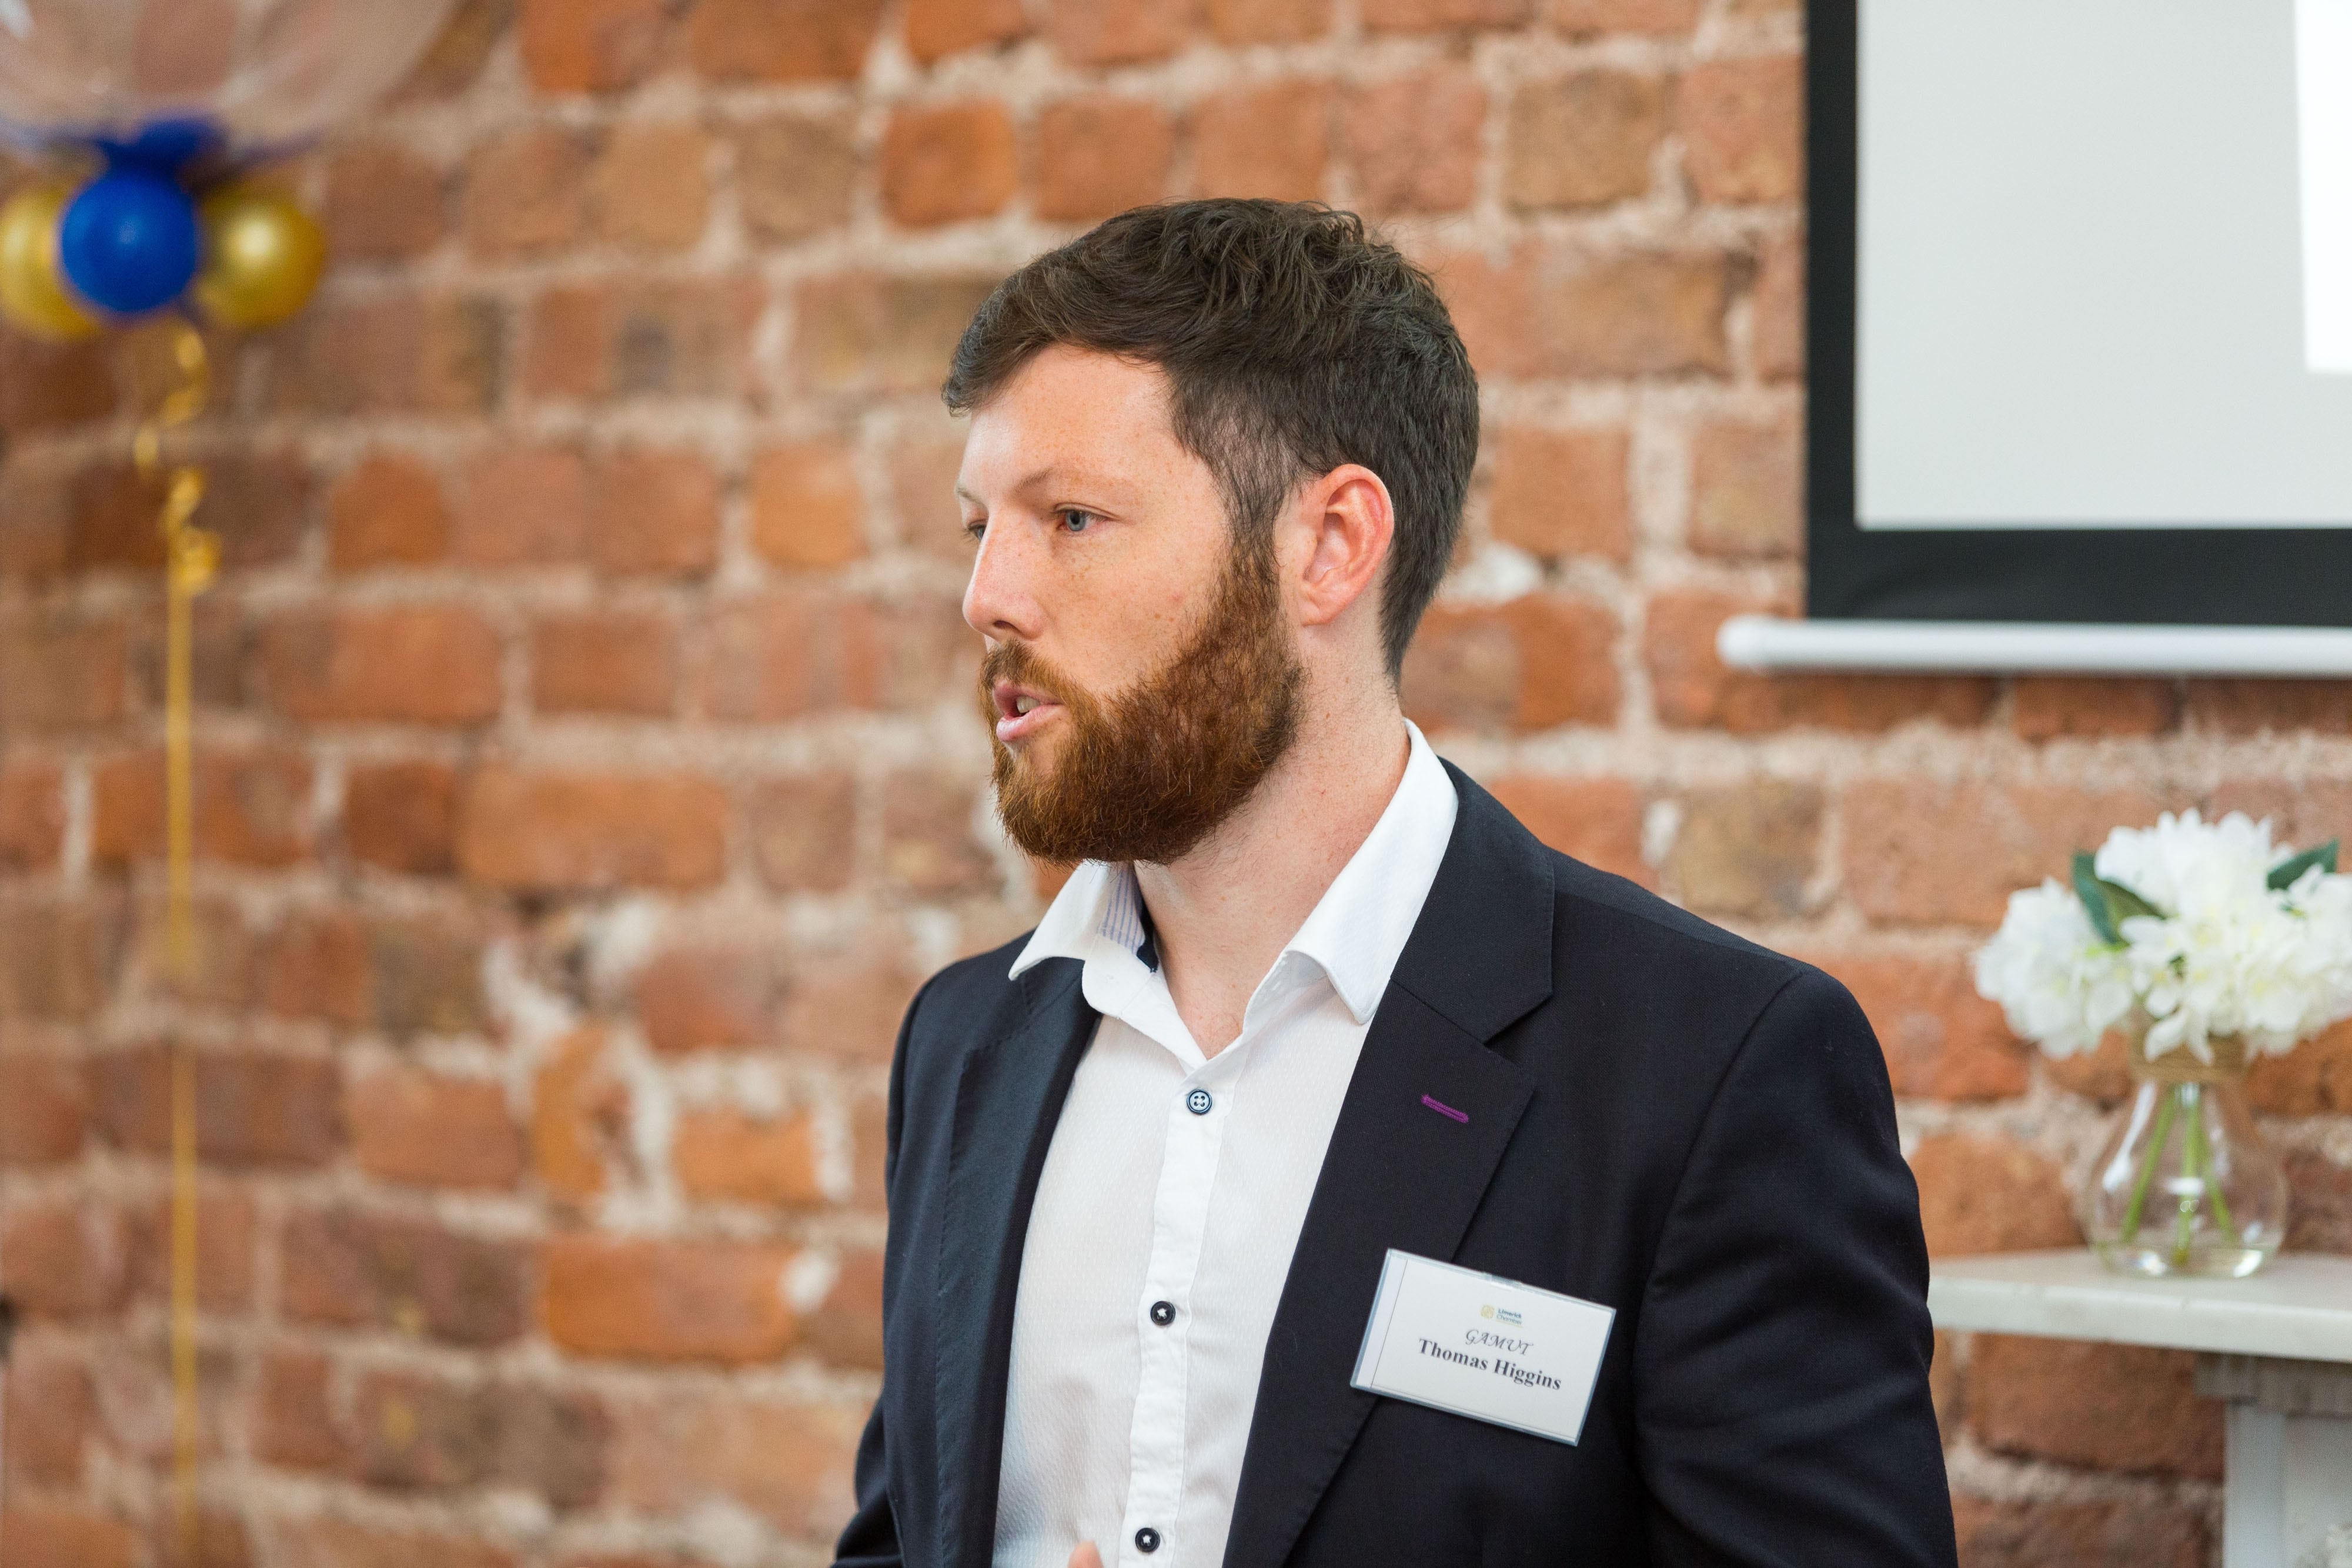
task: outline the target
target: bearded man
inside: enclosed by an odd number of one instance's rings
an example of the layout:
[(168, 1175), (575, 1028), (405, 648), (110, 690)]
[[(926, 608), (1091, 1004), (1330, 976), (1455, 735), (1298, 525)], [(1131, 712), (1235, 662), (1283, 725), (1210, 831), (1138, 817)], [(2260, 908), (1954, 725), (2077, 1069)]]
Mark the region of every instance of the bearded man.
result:
[(1738, 1564), (1951, 1565), (1955, 1543), (1928, 1376), (1925, 1246), (1882, 1058), (1864, 1018), (1836, 982), (1544, 847), (1402, 717), (1396, 684), (1406, 646), (1454, 552), (1477, 442), (1476, 382), (1432, 281), (1349, 215), (1310, 204), (1213, 201), (1131, 211), (1018, 270), (982, 306), (961, 342), (944, 395), (971, 423), (957, 492), (976, 551), (963, 613), (987, 644), (982, 687), (1003, 827), (1033, 856), (1079, 864), (1031, 935), (940, 972), (916, 997), (898, 1038), (889, 1095), (884, 1385), (856, 1458), (857, 1512), (838, 1542), (840, 1564), (1003, 1568)]

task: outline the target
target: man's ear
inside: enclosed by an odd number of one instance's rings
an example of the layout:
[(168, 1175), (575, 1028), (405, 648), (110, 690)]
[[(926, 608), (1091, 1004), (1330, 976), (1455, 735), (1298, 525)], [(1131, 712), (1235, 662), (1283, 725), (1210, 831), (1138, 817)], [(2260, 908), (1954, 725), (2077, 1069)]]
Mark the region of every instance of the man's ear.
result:
[(1298, 606), (1301, 624), (1310, 626), (1331, 623), (1364, 595), (1376, 580), (1392, 542), (1394, 520), (1391, 498), (1384, 482), (1369, 468), (1349, 463), (1307, 484), (1299, 497), (1297, 516), (1309, 535), (1309, 548), (1298, 579)]

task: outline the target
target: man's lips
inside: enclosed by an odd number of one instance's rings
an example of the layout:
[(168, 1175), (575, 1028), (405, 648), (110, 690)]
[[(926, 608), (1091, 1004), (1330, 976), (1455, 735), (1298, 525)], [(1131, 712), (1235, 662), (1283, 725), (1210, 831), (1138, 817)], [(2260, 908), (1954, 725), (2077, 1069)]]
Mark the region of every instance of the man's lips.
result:
[(994, 732), (999, 741), (1009, 745), (1029, 737), (1063, 710), (1061, 706), (1039, 691), (1008, 681), (999, 681), (992, 689), (992, 695), (999, 716)]

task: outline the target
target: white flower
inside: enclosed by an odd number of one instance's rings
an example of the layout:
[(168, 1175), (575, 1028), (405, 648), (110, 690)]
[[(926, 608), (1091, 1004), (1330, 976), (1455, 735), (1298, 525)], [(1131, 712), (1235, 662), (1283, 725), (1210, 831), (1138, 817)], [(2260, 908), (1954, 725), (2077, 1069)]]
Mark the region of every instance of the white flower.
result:
[(2150, 1058), (2181, 1048), (2210, 1062), (2212, 1039), (2236, 1037), (2255, 1051), (2282, 1051), (2352, 1012), (2352, 877), (2310, 868), (2287, 889), (2271, 889), (2267, 878), (2293, 852), (2272, 841), (2270, 825), (2236, 813), (2208, 824), (2192, 810), (2144, 830), (2116, 829), (2094, 857), (2098, 877), (2127, 889), (2158, 912), (2121, 918), (2116, 945), (2100, 937), (2074, 892), (2053, 881), (2012, 895), (2001, 929), (1976, 957), (1978, 989), (2004, 1007), (2013, 1030), (2057, 1056), (2088, 1049), (2137, 1002), (2149, 1020), (2145, 1047)]

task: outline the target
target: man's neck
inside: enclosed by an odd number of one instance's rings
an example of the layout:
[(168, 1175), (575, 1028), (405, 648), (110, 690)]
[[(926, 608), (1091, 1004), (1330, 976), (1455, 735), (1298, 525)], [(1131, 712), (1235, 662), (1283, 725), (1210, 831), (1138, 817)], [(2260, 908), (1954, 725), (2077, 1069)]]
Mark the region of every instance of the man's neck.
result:
[(1411, 747), (1402, 716), (1391, 700), (1367, 705), (1357, 714), (1310, 713), (1295, 743), (1238, 811), (1192, 853), (1168, 865), (1138, 862), (1135, 871), (1154, 925), (1157, 948), (1174, 1003), (1203, 1054), (1213, 1057), (1239, 1035), (1246, 1005), (1256, 986), (1376, 824), (1402, 780)]

